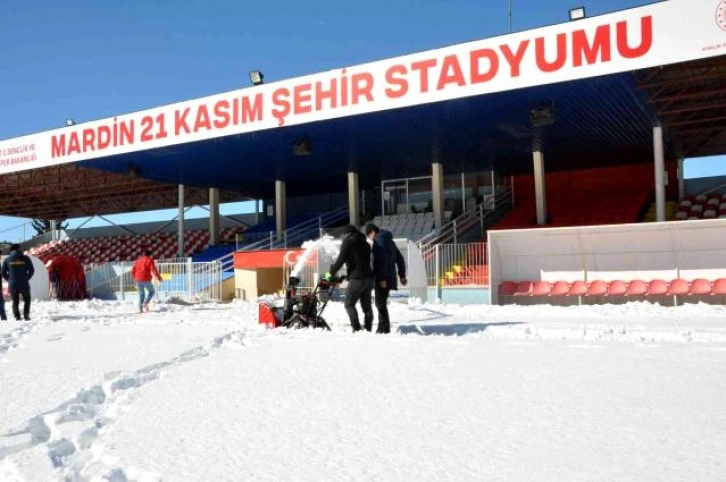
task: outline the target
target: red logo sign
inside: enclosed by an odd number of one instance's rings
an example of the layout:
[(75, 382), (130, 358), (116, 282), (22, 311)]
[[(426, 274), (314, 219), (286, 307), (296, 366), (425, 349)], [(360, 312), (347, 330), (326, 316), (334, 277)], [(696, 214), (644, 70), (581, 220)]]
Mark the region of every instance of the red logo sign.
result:
[(722, 0), (718, 5), (716, 11), (716, 20), (717, 24), (722, 30), (726, 31), (726, 0)]

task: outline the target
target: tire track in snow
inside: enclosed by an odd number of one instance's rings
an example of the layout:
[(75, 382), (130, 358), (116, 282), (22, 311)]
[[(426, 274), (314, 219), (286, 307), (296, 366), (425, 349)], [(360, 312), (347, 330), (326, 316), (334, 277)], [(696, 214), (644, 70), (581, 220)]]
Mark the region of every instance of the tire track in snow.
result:
[(58, 471), (59, 479), (68, 482), (84, 482), (98, 477), (115, 482), (127, 482), (142, 477), (146, 480), (162, 480), (150, 474), (142, 474), (133, 469), (126, 470), (111, 457), (105, 454), (101, 443), (96, 443), (99, 436), (115, 422), (125, 403), (136, 389), (159, 378), (164, 370), (208, 356), (215, 350), (230, 343), (245, 345), (243, 332), (235, 331), (213, 339), (210, 343), (190, 349), (168, 360), (146, 366), (132, 372), (112, 372), (107, 374), (101, 383), (82, 389), (73, 397), (52, 409), (32, 417), (22, 428), (0, 435), (0, 461), (15, 454), (43, 445), (51, 463)]

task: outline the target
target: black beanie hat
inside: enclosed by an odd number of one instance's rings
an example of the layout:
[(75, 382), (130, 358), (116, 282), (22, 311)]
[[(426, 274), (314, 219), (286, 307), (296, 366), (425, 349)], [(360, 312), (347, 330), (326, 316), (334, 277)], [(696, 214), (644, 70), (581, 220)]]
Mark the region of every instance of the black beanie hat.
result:
[(352, 224), (347, 224), (343, 229), (344, 234), (348, 235), (353, 233), (358, 232), (358, 228), (356, 226)]
[(373, 223), (367, 223), (365, 226), (364, 231), (367, 237), (371, 232), (379, 233), (379, 228)]

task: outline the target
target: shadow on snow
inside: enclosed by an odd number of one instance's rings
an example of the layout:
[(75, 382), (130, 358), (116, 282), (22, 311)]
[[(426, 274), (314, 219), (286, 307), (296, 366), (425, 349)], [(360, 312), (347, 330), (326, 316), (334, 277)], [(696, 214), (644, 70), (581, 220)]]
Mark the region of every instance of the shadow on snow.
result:
[(399, 325), (398, 332), (405, 335), (410, 334), (415, 334), (425, 336), (435, 335), (452, 336), (459, 336), (474, 333), (482, 332), (491, 327), (508, 326), (513, 325), (526, 324), (523, 322), (497, 322), (495, 323), (466, 323), (439, 325), (431, 325), (411, 324)]

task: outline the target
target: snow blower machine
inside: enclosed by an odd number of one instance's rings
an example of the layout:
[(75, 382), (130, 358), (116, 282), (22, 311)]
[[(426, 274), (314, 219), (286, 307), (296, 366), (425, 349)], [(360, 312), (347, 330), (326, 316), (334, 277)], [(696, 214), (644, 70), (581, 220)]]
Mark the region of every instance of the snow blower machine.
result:
[(274, 328), (283, 327), (296, 329), (301, 328), (323, 328), (330, 331), (330, 327), (322, 316), (324, 310), (335, 289), (336, 285), (342, 282), (344, 278), (334, 278), (333, 280), (319, 279), (313, 290), (299, 289), (300, 279), (294, 276), (289, 278), (288, 282), (285, 288), (284, 307), (273, 307), (267, 302), (259, 304), (259, 323), (268, 325)]

